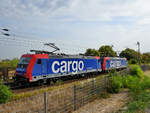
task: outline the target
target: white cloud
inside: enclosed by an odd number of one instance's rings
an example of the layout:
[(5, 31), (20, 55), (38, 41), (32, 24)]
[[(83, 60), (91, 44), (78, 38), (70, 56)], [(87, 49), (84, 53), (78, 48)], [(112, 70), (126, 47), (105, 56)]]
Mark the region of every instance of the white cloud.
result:
[(112, 21), (113, 17), (122, 16), (129, 16), (135, 18), (142, 18), (150, 14), (150, 6), (149, 8), (150, 1), (148, 0), (112, 0), (114, 1), (108, 0), (35, 0), (28, 0), (24, 1), (14, 0), (2, 0), (0, 6), (0, 15), (5, 16), (22, 18), (20, 17), (27, 18), (43, 18), (47, 18), (48, 20), (58, 18), (61, 20), (61, 18), (64, 18), (64, 20), (71, 20), (71, 19), (76, 21)]
[(3, 13), (3, 15), (16, 16), (40, 16), (44, 16), (49, 18), (54, 17), (61, 17), (65, 16), (67, 17), (69, 16), (74, 18), (75, 19), (85, 21), (83, 20), (88, 21), (92, 20), (93, 21), (97, 20), (101, 21), (101, 20), (105, 21), (112, 20), (112, 17), (115, 16), (130, 16), (132, 15), (132, 11), (134, 6), (134, 2), (131, 2), (128, 0), (125, 2), (122, 0), (115, 0), (114, 2), (110, 2), (110, 4), (108, 0), (45, 0), (33, 0), (21, 2), (22, 1), (13, 0), (9, 0), (7, 1), (3, 0), (1, 3), (0, 7), (1, 7), (0, 13)]
[(135, 42), (140, 41), (143, 47), (142, 51), (150, 51), (149, 48), (150, 35), (149, 31), (150, 27), (150, 6), (149, 8), (150, 0), (1, 0), (0, 7), (0, 26), (3, 25), (10, 26), (16, 30), (14, 31), (23, 31), (28, 32), (25, 34), (35, 34), (40, 37), (53, 37), (50, 41), (58, 42), (55, 40), (60, 40), (59, 43), (64, 42), (73, 43), (71, 44), (78, 43), (77, 45), (85, 45), (91, 47), (97, 48), (101, 45), (108, 44), (113, 44), (116, 50), (120, 50), (126, 47), (130, 47), (136, 49)]

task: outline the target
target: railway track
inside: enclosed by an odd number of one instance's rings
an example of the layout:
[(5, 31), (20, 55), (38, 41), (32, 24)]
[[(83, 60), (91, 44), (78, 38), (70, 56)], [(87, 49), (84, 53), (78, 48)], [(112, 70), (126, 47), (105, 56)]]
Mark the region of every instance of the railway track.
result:
[[(12, 82), (10, 83), (5, 83), (5, 85), (9, 86), (13, 93), (21, 93), (29, 91), (31, 91), (43, 88), (47, 88), (55, 86), (59, 86), (58, 85), (57, 83), (49, 84), (51, 85), (45, 84), (38, 86), (40, 85), (36, 84), (30, 85), (32, 84), (25, 86), (27, 85), (15, 86)], [(98, 73), (100, 74), (93, 75), (89, 75), (85, 77), (79, 77), (70, 79), (62, 80), (63, 82), (61, 85), (70, 83), (78, 81), (82, 81), (90, 78), (94, 78), (98, 76), (106, 75), (106, 73)]]

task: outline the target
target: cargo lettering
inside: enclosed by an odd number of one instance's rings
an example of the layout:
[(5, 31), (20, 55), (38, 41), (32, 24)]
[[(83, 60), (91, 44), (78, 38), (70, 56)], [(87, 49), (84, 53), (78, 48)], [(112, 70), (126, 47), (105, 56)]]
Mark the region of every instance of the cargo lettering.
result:
[(120, 67), (121, 65), (121, 61), (110, 61), (110, 66), (111, 68)]
[(82, 71), (84, 68), (84, 62), (82, 61), (59, 61), (61, 62), (57, 61), (54, 61), (52, 64), (52, 69), (53, 73), (60, 73), (58, 72), (62, 73), (69, 72), (77, 73), (78, 71)]

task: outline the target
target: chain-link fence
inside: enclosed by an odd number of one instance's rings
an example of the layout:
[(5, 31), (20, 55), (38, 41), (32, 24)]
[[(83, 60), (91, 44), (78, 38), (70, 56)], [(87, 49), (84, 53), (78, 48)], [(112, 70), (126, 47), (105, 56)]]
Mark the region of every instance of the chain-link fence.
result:
[(100, 95), (100, 93), (104, 92), (105, 88), (105, 87), (107, 83), (108, 82), (106, 77), (103, 77), (105, 78), (89, 81), (91, 82), (82, 83), (84, 84), (75, 85), (71, 87), (69, 87), (62, 91), (60, 91), (54, 95), (47, 93), (47, 112), (50, 113), (68, 113), (79, 108), (84, 105), (93, 100), (94, 100), (97, 95)]
[[(108, 86), (105, 84), (108, 84), (108, 77), (102, 77), (99, 79), (94, 79), (81, 83), (77, 85), (70, 86), (66, 88), (58, 89), (54, 91), (50, 91), (34, 96), (30, 97), (26, 99), (21, 99), (17, 101), (12, 102), (5, 104), (0, 105), (0, 113), (41, 113), (69, 113), (75, 110), (76, 110), (82, 106), (95, 99), (97, 95), (100, 95), (100, 93), (104, 92), (106, 86)], [(6, 108), (7, 107), (9, 108)], [(4, 109), (5, 108), (7, 109)]]

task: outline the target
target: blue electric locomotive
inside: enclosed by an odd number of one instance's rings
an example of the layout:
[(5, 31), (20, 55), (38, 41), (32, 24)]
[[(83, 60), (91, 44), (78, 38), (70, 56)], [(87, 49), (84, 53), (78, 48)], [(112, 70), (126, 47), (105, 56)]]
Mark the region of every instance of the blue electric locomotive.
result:
[(19, 80), (23, 80), (23, 79), (29, 82), (33, 82), (41, 80), (47, 80), (52, 78), (56, 78), (65, 76), (74, 75), (74, 76), (92, 72), (100, 72), (102, 71), (101, 64), (102, 63), (100, 58), (98, 57), (88, 56), (70, 55), (58, 55), (40, 54), (26, 54), (22, 56), (18, 65), (16, 69), (16, 79)]
[(52, 79), (54, 79), (53, 80), (57, 78), (70, 76), (84, 75), (88, 73), (97, 73), (102, 71), (106, 71), (112, 69), (122, 69), (127, 67), (127, 62), (126, 58), (110, 57), (105, 57), (101, 58), (96, 56), (92, 56), (76, 55), (66, 55), (54, 54), (50, 54), (46, 52), (39, 52), (41, 53), (31, 54), (25, 54), (21, 57), (18, 65), (16, 69), (16, 75), (15, 80), (17, 81), (34, 82), (39, 81), (46, 82)]

